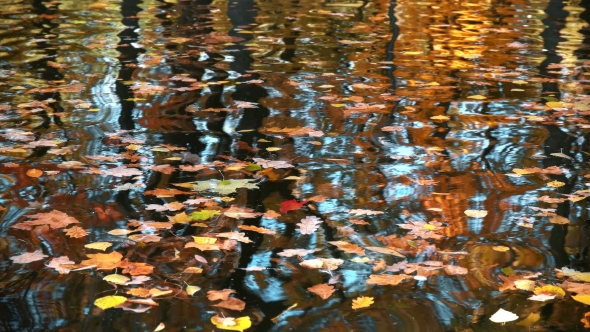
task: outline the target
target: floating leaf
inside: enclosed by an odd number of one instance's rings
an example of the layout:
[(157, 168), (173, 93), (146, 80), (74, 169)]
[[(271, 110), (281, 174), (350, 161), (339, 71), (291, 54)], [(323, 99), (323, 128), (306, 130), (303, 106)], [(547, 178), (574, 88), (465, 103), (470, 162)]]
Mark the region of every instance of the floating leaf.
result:
[(320, 284), (307, 288), (307, 290), (319, 296), (324, 300), (328, 298), (333, 294), (335, 290), (333, 286), (326, 284)]
[(352, 309), (356, 310), (357, 309), (368, 307), (374, 303), (374, 298), (372, 297), (367, 297), (363, 296), (357, 298), (352, 301)]
[(95, 243), (86, 244), (84, 247), (91, 249), (95, 249), (104, 251), (111, 246), (112, 246), (112, 243), (108, 242), (93, 242)]
[(464, 212), (467, 216), (475, 218), (482, 218), (486, 216), (487, 216), (488, 212), (487, 210), (465, 210)]
[(540, 314), (534, 313), (530, 313), (528, 317), (525, 319), (516, 323), (516, 325), (528, 327), (530, 328), (533, 325), (540, 319)]
[(24, 253), (20, 255), (10, 257), (10, 261), (11, 260), (15, 263), (26, 264), (35, 261), (41, 260), (49, 256), (43, 254), (42, 250), (35, 250), (37, 251)]
[(104, 310), (115, 307), (125, 302), (126, 302), (127, 298), (122, 296), (106, 296), (95, 300), (94, 304), (101, 309)]
[(115, 284), (122, 285), (126, 284), (130, 279), (128, 277), (118, 274), (112, 274), (104, 277), (103, 280), (110, 282)]
[(189, 285), (186, 287), (186, 291), (188, 295), (192, 296), (201, 289), (200, 287), (196, 286)]
[(216, 215), (220, 214), (221, 211), (217, 210), (200, 210), (202, 211), (197, 211), (190, 214), (190, 218), (194, 220), (207, 220), (215, 216)]
[(572, 297), (573, 299), (579, 302), (583, 303), (587, 305), (590, 305), (590, 295), (586, 294), (581, 294), (583, 295), (576, 295), (578, 296), (572, 295)]
[(43, 171), (36, 169), (31, 169), (26, 172), (26, 174), (27, 176), (37, 178), (43, 175)]
[(499, 323), (503, 323), (513, 321), (519, 318), (518, 315), (515, 314), (511, 312), (507, 311), (503, 309), (499, 309), (496, 313), (491, 316), (490, 319), (492, 322)]
[(211, 318), (211, 321), (217, 328), (227, 330), (238, 331), (242, 331), (251, 327), (251, 319), (247, 316), (241, 317), (233, 319), (234, 318), (228, 317), (222, 318), (216, 315)]

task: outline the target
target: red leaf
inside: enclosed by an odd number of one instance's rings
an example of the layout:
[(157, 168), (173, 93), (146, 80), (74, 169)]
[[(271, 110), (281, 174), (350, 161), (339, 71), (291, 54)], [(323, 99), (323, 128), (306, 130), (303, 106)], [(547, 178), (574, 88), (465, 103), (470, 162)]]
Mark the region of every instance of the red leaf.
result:
[(301, 208), (304, 205), (310, 201), (305, 200), (301, 202), (297, 202), (294, 198), (293, 200), (284, 201), (280, 206), (280, 212), (282, 213), (286, 213), (293, 210), (297, 210)]

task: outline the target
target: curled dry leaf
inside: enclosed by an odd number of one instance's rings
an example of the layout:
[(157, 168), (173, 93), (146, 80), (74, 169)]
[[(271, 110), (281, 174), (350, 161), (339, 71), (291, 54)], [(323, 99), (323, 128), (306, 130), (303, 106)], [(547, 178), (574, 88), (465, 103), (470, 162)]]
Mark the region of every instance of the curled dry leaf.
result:
[(235, 293), (237, 291), (230, 289), (224, 289), (222, 290), (212, 290), (207, 292), (207, 296), (210, 301), (223, 300), (227, 300), (231, 294)]
[(224, 300), (218, 303), (213, 305), (213, 306), (220, 307), (232, 310), (241, 311), (245, 308), (246, 304), (245, 302), (241, 300), (236, 298), (231, 297), (226, 300)]

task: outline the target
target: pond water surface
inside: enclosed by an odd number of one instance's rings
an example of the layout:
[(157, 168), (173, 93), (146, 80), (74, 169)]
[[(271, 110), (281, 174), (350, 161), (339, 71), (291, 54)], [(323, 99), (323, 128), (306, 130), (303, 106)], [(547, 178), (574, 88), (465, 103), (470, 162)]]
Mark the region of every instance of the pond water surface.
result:
[[(0, 331), (155, 331), (207, 331), (237, 328), (229, 317), (248, 317), (253, 331), (583, 331), (590, 311), (589, 257), (590, 93), (590, 3), (586, 1), (518, 0), (408, 1), (217, 0), (73, 1), (0, 0), (0, 216)], [(489, 320), (501, 308), (518, 316), (504, 324)], [(308, 289), (320, 284), (325, 293), (323, 298)], [(116, 302), (101, 310), (101, 298)], [(98, 242), (108, 247), (104, 251), (89, 244)], [(363, 308), (361, 297), (373, 298)]]

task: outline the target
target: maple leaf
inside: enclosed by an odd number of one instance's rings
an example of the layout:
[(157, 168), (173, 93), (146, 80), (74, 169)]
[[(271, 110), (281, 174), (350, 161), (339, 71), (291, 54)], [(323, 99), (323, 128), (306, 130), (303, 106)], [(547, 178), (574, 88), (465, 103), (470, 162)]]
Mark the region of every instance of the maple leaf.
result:
[(144, 263), (129, 262), (126, 258), (118, 264), (118, 267), (124, 268), (123, 269), (122, 273), (127, 273), (133, 276), (149, 274), (153, 272), (154, 267), (148, 264)]
[(25, 264), (35, 261), (41, 260), (48, 256), (43, 254), (42, 250), (35, 250), (37, 251), (24, 253), (20, 255), (10, 257), (10, 258), (14, 263)]
[(143, 174), (139, 169), (133, 168), (129, 168), (125, 166), (120, 166), (115, 168), (104, 170), (102, 172), (103, 175), (109, 175), (117, 177), (136, 176), (142, 175)]
[(73, 238), (78, 238), (86, 236), (89, 232), (89, 231), (77, 226), (72, 227), (67, 229), (62, 230), (67, 233), (66, 234), (66, 235)]
[(306, 200), (301, 202), (297, 202), (294, 198), (293, 200), (290, 200), (282, 202), (280, 206), (280, 212), (282, 213), (286, 213), (293, 210), (297, 210), (299, 209), (309, 201)]
[(356, 310), (356, 309), (368, 307), (374, 303), (374, 298), (372, 297), (366, 297), (362, 296), (357, 298), (352, 301), (352, 309)]
[(57, 210), (53, 210), (46, 213), (40, 213), (28, 216), (31, 220), (27, 221), (11, 226), (11, 228), (26, 230), (32, 230), (34, 226), (43, 225), (49, 225), (53, 229), (64, 228), (71, 224), (80, 222), (75, 218), (67, 215), (67, 214)]
[(303, 234), (313, 234), (319, 227), (319, 223), (320, 225), (323, 221), (318, 218), (318, 217), (313, 216), (309, 216), (305, 218), (300, 221), (302, 222), (295, 224), (299, 226), (299, 231)]
[(335, 290), (333, 286), (326, 284), (320, 284), (307, 288), (307, 290), (319, 296), (324, 300), (328, 298), (333, 294)]
[(225, 300), (213, 305), (213, 306), (220, 307), (232, 310), (241, 311), (245, 309), (246, 303), (243, 301), (239, 299), (231, 297), (226, 300)]
[(222, 290), (212, 290), (207, 292), (207, 296), (210, 301), (223, 300), (227, 300), (231, 294), (235, 293), (237, 291), (230, 289), (224, 289)]
[(285, 161), (276, 161), (268, 160), (260, 158), (253, 158), (253, 161), (265, 168), (273, 168), (277, 169), (286, 168), (290, 168), (295, 167), (295, 166)]
[(99, 269), (110, 270), (118, 267), (120, 262), (123, 257), (119, 252), (114, 251), (108, 254), (86, 254), (91, 259), (83, 260), (80, 264), (84, 266), (95, 266)]
[(61, 257), (56, 257), (51, 260), (46, 266), (49, 268), (51, 268), (55, 269), (58, 273), (63, 274), (67, 274), (70, 272), (70, 268), (62, 267), (62, 265), (68, 265), (75, 264), (75, 262), (70, 260), (67, 256), (59, 256)]

